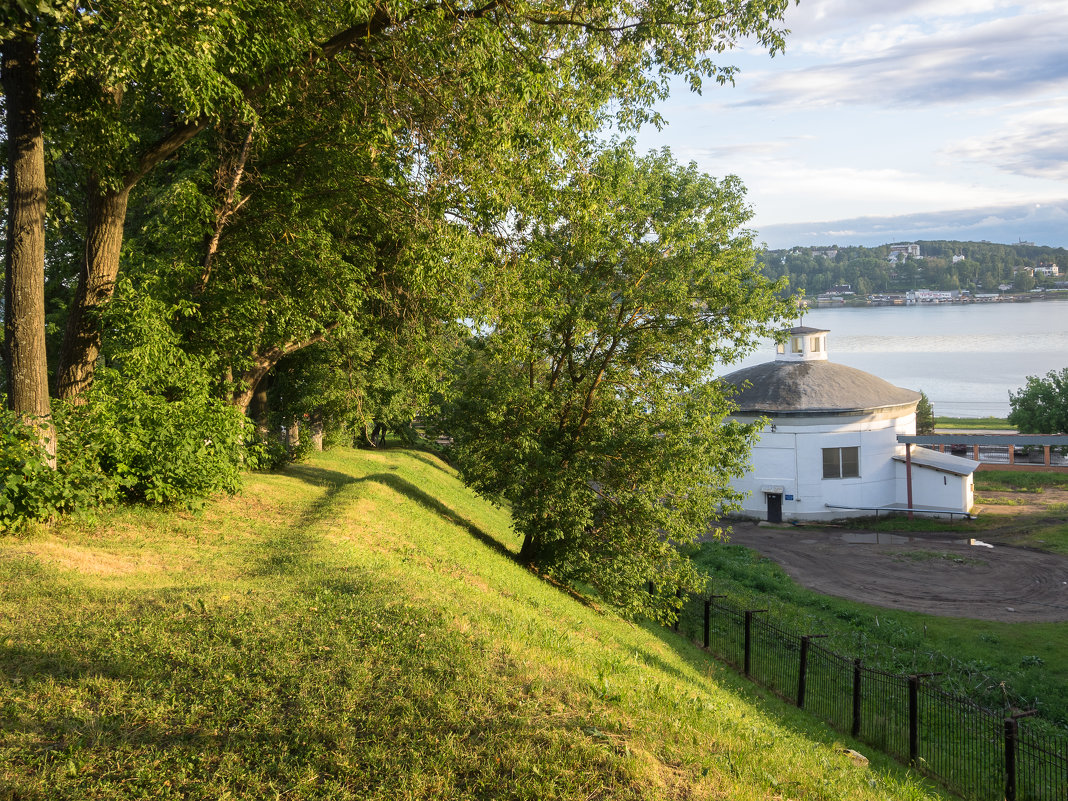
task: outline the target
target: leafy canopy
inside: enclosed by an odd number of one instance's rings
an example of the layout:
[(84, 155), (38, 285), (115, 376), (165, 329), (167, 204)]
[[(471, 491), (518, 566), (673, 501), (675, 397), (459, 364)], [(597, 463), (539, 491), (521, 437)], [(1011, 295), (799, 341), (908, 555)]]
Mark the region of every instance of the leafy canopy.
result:
[(1068, 366), (1059, 371), (1049, 371), (1044, 378), (1033, 376), (1027, 377), (1025, 386), (1015, 393), (1010, 391), (1010, 411), (1007, 420), (1022, 433), (1047, 434), (1068, 433)]
[[(756, 428), (727, 420), (731, 407), (724, 387), (710, 377), (715, 362), (734, 360), (786, 313), (772, 284), (756, 273), (750, 235), (740, 228), (749, 216), (737, 179), (716, 180), (674, 162), (667, 152), (636, 158), (627, 146), (616, 146), (575, 167), (517, 219), (517, 235), (497, 281), (496, 316), (472, 342), (459, 376), (459, 398), (448, 422), (461, 475), (479, 494), (510, 504), (516, 528), (524, 540), (520, 558), (558, 578), (595, 587), (604, 599), (626, 613), (670, 614), (677, 588), (697, 588), (697, 574), (678, 549), (708, 532), (713, 519), (739, 501), (728, 480), (742, 472)], [(652, 597), (644, 590), (651, 581), (658, 590)]]

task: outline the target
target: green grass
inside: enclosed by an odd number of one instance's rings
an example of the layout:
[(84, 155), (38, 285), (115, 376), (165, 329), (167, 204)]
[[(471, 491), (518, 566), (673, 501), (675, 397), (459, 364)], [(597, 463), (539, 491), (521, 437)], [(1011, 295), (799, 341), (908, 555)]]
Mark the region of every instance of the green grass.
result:
[[(768, 619), (799, 634), (828, 634), (827, 646), (844, 655), (862, 658), (867, 665), (898, 673), (945, 672), (941, 679), (950, 691), (973, 694), (992, 708), (999, 708), (1003, 697), (998, 683), (1004, 681), (1018, 706), (1038, 708), (1045, 719), (1061, 727), (1068, 727), (1068, 664), (1063, 655), (1068, 652), (1068, 623), (1005, 623), (944, 618), (877, 607), (817, 594), (795, 583), (772, 561), (741, 545), (705, 544), (696, 558), (703, 569), (710, 574), (714, 591), (747, 608), (769, 608)], [(695, 604), (689, 611), (688, 631), (699, 632), (699, 612)], [(951, 555), (932, 553), (929, 558), (940, 558)]]
[(127, 509), (91, 525), (66, 524), (0, 545), (0, 799), (413, 799), (940, 798), (944, 795), (868, 748), (870, 767), (855, 766), (840, 750), (846, 740), (756, 689), (661, 627), (630, 624), (518, 566), (507, 515), (469, 494), (445, 465), (423, 453), (396, 450), (370, 453), (338, 449), (280, 474), (251, 476), (242, 495), (212, 502), (199, 514)]
[(1068, 490), (1068, 473), (1049, 472), (981, 470), (974, 473), (974, 485), (976, 491), (1007, 491), (1041, 493), (1045, 489), (1049, 488), (1061, 490)]
[(986, 505), (1019, 506), (1027, 505), (1028, 501), (1020, 498), (998, 498), (979, 496), (974, 497), (975, 504)]
[(976, 418), (964, 418), (935, 416), (934, 421), (935, 429), (966, 430), (990, 430), (995, 431), (1000, 430), (1015, 431), (1014, 427), (1010, 425), (1006, 419), (994, 417)]

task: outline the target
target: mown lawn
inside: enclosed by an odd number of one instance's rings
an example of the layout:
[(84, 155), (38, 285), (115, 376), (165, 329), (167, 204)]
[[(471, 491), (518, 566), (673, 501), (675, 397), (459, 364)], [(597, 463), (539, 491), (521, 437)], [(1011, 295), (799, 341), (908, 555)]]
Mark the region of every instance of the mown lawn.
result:
[(450, 470), (430, 455), (400, 450), (375, 453), (337, 450), (280, 474), (251, 476), (242, 495), (211, 502), (201, 514), (125, 510), (91, 525), (66, 524), (0, 543), (0, 799), (207, 799), (788, 798), (911, 799), (943, 797), (920, 779), (873, 753), (870, 767), (855, 766), (839, 749), (843, 739), (744, 682), (659, 627), (630, 624), (518, 567), (507, 516), (464, 490)]
[(934, 423), (936, 430), (946, 429), (951, 430), (974, 430), (979, 431), (983, 430), (1011, 432), (1015, 430), (1006, 419), (994, 417), (976, 418), (960, 418), (935, 416)]

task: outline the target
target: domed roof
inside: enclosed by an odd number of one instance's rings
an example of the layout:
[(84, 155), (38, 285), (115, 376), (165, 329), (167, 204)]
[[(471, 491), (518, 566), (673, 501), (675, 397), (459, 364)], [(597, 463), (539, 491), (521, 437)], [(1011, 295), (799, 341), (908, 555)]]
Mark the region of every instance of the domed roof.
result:
[(895, 386), (884, 380), (864, 371), (829, 361), (787, 361), (777, 360), (740, 370), (725, 376), (723, 380), (739, 388), (734, 400), (740, 413), (779, 415), (854, 413), (917, 403), (921, 393)]
[(724, 377), (724, 381), (739, 388), (734, 400), (741, 414), (780, 415), (810, 415), (853, 414), (891, 407), (917, 404), (921, 393), (895, 386), (884, 380), (866, 372), (827, 360), (826, 329), (795, 327), (788, 332), (787, 345), (780, 345), (775, 361), (739, 370)]

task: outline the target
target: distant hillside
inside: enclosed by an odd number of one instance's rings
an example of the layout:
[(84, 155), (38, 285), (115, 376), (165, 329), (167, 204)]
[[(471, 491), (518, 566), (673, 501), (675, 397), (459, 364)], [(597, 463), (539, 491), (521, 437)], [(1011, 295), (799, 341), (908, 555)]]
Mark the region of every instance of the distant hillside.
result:
[[(832, 243), (818, 247), (802, 246), (781, 250), (767, 250), (758, 259), (764, 273), (775, 278), (787, 276), (792, 292), (803, 290), (808, 297), (846, 286), (859, 295), (908, 291), (913, 289), (958, 290), (976, 293), (999, 293), (999, 287), (1008, 286), (1014, 291), (1029, 291), (1035, 288), (1053, 288), (1068, 280), (1068, 250), (1022, 243), (1009, 245), (981, 242), (937, 240), (905, 243), (918, 246), (919, 256), (896, 252), (891, 243), (872, 248), (853, 246), (839, 247)], [(1049, 265), (1056, 265), (1060, 274), (1057, 278), (1049, 274)]]
[(125, 510), (89, 526), (70, 523), (26, 539), (0, 540), (0, 797), (26, 799), (140, 798), (431, 799), (640, 799), (731, 798), (915, 799), (944, 797), (873, 752), (871, 766), (855, 766), (836, 743), (843, 740), (783, 703), (762, 697), (750, 685), (661, 628), (627, 623), (517, 566), (508, 516), (465, 491), (450, 469), (424, 452), (335, 450), (279, 474), (250, 476), (243, 494), (211, 503), (201, 514)]

